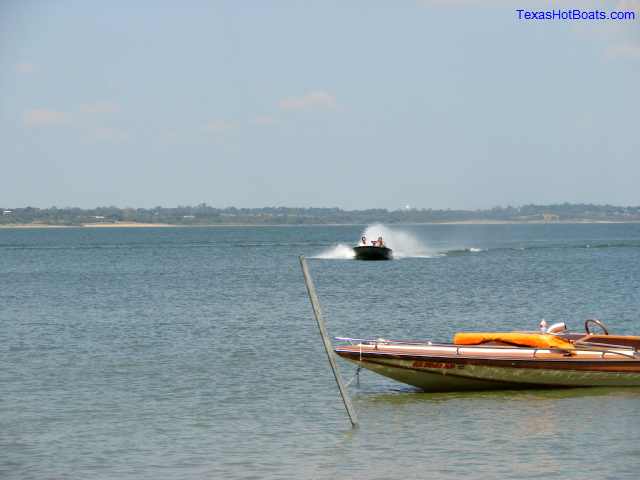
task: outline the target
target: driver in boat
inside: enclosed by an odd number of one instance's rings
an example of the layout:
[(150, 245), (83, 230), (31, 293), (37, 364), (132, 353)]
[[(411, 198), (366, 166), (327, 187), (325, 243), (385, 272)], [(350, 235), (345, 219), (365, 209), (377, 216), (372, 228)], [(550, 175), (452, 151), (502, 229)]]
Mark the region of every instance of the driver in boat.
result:
[(379, 236), (377, 241), (377, 245), (380, 247), (383, 247), (384, 245), (384, 244), (383, 240), (381, 236)]

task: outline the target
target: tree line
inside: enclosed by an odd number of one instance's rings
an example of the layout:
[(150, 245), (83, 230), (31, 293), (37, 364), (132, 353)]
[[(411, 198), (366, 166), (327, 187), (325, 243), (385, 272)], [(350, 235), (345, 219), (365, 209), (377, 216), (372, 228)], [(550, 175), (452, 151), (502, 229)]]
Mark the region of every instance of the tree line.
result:
[(25, 224), (63, 225), (70, 226), (97, 223), (120, 223), (127, 222), (180, 225), (232, 225), (237, 224), (266, 225), (327, 224), (412, 223), (426, 223), (476, 221), (518, 221), (525, 222), (548, 221), (640, 221), (640, 207), (565, 203), (561, 204), (512, 206), (473, 210), (439, 209), (403, 209), (393, 210), (381, 209), (347, 210), (339, 208), (305, 208), (283, 207), (243, 208), (230, 207), (218, 208), (202, 203), (195, 206), (188, 206), (144, 208), (121, 208), (113, 206), (86, 209), (67, 207), (63, 208), (7, 207), (1, 208), (0, 225)]

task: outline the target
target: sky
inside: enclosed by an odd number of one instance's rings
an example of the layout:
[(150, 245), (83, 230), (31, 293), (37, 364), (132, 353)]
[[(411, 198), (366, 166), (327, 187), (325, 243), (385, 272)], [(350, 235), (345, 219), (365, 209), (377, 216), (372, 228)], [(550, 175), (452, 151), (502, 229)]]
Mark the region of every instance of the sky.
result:
[[(0, 207), (144, 207), (207, 204), (217, 207), (309, 206), (352, 208), (467, 208), (571, 202), (640, 206), (640, 1), (419, 0), (413, 1), (143, 1), (0, 0)], [(516, 9), (597, 8), (604, 10), (635, 10), (636, 21), (519, 21)]]

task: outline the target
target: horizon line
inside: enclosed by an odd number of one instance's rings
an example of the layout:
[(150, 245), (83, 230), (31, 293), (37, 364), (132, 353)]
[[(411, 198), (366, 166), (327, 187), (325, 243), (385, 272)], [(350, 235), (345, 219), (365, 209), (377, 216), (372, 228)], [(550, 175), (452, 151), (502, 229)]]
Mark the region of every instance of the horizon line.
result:
[(378, 210), (390, 212), (415, 211), (465, 211), (469, 212), (488, 211), (496, 209), (520, 209), (528, 207), (588, 206), (595, 207), (634, 208), (640, 208), (640, 204), (636, 205), (619, 205), (608, 203), (574, 203), (570, 202), (552, 203), (530, 203), (514, 205), (499, 205), (481, 208), (452, 208), (414, 207), (410, 206), (400, 207), (394, 209), (386, 207), (356, 208), (347, 208), (336, 206), (278, 206), (272, 205), (247, 207), (227, 206), (214, 206), (203, 202), (198, 204), (190, 205), (165, 206), (159, 205), (152, 207), (143, 207), (108, 205), (101, 205), (90, 207), (68, 206), (59, 207), (55, 205), (47, 207), (37, 207), (29, 205), (18, 207), (0, 207), (0, 211), (29, 209), (40, 210), (70, 210), (74, 209), (83, 210), (109, 209), (130, 210), (182, 209), (187, 208), (208, 208), (218, 210), (259, 210), (272, 209), (295, 210), (335, 210), (347, 212), (356, 212)]

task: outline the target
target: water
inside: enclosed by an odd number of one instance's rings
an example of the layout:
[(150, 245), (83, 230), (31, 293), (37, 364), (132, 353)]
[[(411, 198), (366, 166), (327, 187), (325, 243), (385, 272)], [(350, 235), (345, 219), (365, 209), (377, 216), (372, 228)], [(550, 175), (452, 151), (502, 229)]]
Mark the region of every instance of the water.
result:
[[(353, 432), (344, 412), (317, 333), (296, 256), (321, 257), (309, 260), (332, 336), (449, 339), (459, 329), (534, 329), (542, 318), (581, 329), (584, 318), (599, 317), (616, 333), (640, 334), (640, 225), (385, 226), (387, 243), (409, 238), (414, 246), (393, 262), (361, 262), (326, 254), (341, 244), (353, 244), (366, 226), (253, 228), (0, 230), (0, 479), (39, 479), (364, 478), (537, 478), (560, 473), (565, 478), (635, 478), (640, 464), (640, 389), (543, 390), (463, 394), (424, 394), (366, 371), (351, 392), (362, 426)], [(355, 372), (349, 364), (340, 363), (347, 380)]]

